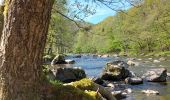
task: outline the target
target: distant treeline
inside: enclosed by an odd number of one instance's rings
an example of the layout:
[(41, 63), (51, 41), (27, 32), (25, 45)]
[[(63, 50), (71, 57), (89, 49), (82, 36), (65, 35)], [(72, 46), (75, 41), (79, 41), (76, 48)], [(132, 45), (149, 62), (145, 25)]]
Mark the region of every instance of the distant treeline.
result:
[(115, 16), (109, 17), (107, 19), (100, 23), (91, 27), (89, 31), (85, 31), (81, 30), (77, 33), (76, 41), (73, 46), (72, 50), (77, 53), (105, 53), (120, 52), (124, 52), (134, 54), (144, 53), (159, 52), (165, 52), (170, 51), (170, 1), (168, 0), (143, 0), (145, 1), (140, 4), (136, 6), (132, 7), (126, 11), (122, 12), (118, 12)]

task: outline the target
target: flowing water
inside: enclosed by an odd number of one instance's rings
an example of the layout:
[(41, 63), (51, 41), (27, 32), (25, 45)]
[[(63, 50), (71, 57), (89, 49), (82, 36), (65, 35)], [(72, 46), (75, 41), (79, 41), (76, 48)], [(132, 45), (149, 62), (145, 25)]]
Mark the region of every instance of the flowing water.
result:
[[(144, 84), (138, 85), (128, 85), (126, 86), (127, 88), (131, 88), (133, 92), (127, 96), (128, 97), (121, 100), (170, 100), (170, 81), (168, 78), (168, 81), (163, 83), (162, 83), (144, 82)], [(103, 58), (84, 55), (80, 58), (67, 57), (67, 59), (73, 59), (77, 62), (72, 66), (76, 67), (80, 67), (85, 70), (86, 73), (88, 77), (95, 77), (99, 76), (102, 71), (103, 67), (105, 66), (107, 62), (117, 60), (121, 60), (126, 61), (129, 59), (125, 57), (113, 57)], [(170, 59), (167, 59), (167, 61), (162, 61), (158, 63), (153, 63), (153, 60), (159, 58), (154, 58), (149, 60), (148, 58), (136, 58), (135, 62), (136, 62), (140, 65), (136, 66), (133, 66), (129, 67), (129, 70), (131, 70), (137, 74), (138, 76), (142, 76), (148, 69), (156, 68), (160, 68), (162, 67), (167, 68), (168, 72), (170, 72)], [(141, 90), (145, 90), (143, 89), (150, 89), (159, 91), (160, 94), (158, 95), (149, 95), (143, 94), (142, 95)]]

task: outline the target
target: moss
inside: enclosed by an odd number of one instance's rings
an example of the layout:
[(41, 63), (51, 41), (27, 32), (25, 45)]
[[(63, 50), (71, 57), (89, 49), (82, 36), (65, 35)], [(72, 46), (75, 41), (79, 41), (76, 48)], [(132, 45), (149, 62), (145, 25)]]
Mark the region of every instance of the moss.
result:
[(71, 86), (67, 85), (69, 86), (58, 85), (56, 86), (55, 84), (55, 92), (54, 90), (51, 94), (53, 95), (49, 98), (47, 99), (54, 100), (74, 100), (72, 99), (77, 100), (98, 100), (97, 97), (98, 99), (97, 93), (90, 91), (92, 92), (86, 92), (74, 87), (75, 86)]
[(79, 81), (77, 81), (70, 83), (71, 85), (82, 90), (92, 90), (94, 87), (94, 82), (89, 79), (85, 78)]
[(6, 0), (4, 2), (4, 7), (5, 5), (4, 10), (4, 12), (3, 13), (5, 17), (7, 15), (8, 7), (8, 2), (10, 1)]
[(98, 100), (103, 100), (100, 95), (96, 92), (94, 91), (92, 91), (88, 90), (90, 91), (85, 90), (85, 93), (89, 94), (93, 99)]

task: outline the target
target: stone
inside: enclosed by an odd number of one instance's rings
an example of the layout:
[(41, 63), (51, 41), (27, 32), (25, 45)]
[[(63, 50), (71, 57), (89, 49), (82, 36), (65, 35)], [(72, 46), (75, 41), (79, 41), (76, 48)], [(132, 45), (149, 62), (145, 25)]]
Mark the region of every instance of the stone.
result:
[(160, 61), (164, 61), (168, 60), (164, 57), (159, 58)]
[(153, 60), (154, 63), (159, 63), (161, 61), (157, 60)]
[(130, 60), (126, 63), (130, 66), (136, 66), (137, 64), (137, 63), (131, 60)]
[(114, 61), (116, 62), (111, 62), (107, 63), (107, 65), (104, 69), (101, 76), (101, 79), (105, 80), (114, 81), (119, 81), (126, 78), (130, 76), (130, 72), (127, 68), (128, 66), (125, 62), (121, 61)]
[(142, 94), (143, 93), (151, 95), (150, 94), (158, 95), (160, 93), (158, 91), (154, 90), (142, 90)]
[(100, 56), (103, 58), (108, 58), (110, 56), (107, 54)]
[(154, 58), (149, 58), (147, 59), (152, 60)]
[(60, 64), (67, 64), (65, 60), (65, 59), (64, 55), (59, 55), (61, 54), (58, 55), (52, 60), (51, 65)]
[(108, 86), (107, 87), (115, 88), (113, 87), (115, 87), (114, 84), (110, 83), (106, 85)]
[(68, 59), (64, 61), (68, 64), (74, 64), (75, 62), (75, 60)]
[(139, 77), (129, 77), (125, 79), (125, 83), (129, 84), (134, 85), (142, 84), (143, 83), (143, 79)]
[(77, 68), (58, 68), (54, 70), (52, 70), (52, 71), (55, 76), (55, 79), (58, 80), (62, 81), (63, 82), (67, 82), (65, 83), (76, 81), (82, 79), (86, 77), (85, 71), (83, 69)]
[(123, 91), (128, 94), (129, 94), (133, 92), (131, 88), (128, 88)]
[(167, 77), (167, 69), (163, 68), (159, 68), (155, 69), (151, 69), (146, 72), (143, 76), (143, 79), (144, 77), (147, 81), (152, 82), (165, 82)]
[(100, 78), (94, 78), (93, 81), (98, 84), (101, 85), (103, 85), (104, 81)]

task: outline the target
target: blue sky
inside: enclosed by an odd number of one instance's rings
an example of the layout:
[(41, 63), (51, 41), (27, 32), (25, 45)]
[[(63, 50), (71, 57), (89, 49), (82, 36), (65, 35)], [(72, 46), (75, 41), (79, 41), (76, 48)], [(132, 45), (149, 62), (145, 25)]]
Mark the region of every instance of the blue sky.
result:
[(109, 16), (111, 16), (115, 15), (116, 12), (104, 6), (101, 6), (96, 8), (96, 13), (93, 15), (91, 15), (86, 18), (85, 17), (85, 21), (95, 24), (96, 24), (102, 21)]
[[(90, 22), (91, 23), (96, 24), (102, 21), (106, 18), (110, 16), (113, 16), (117, 13), (99, 2), (97, 2), (97, 4), (100, 6), (96, 6), (96, 3), (92, 3), (93, 2), (88, 3), (90, 2), (84, 2), (87, 1), (93, 1), (91, 0), (77, 0), (79, 2), (84, 5), (88, 5), (93, 7), (91, 8), (96, 10), (96, 13), (94, 15), (90, 15), (84, 19), (86, 22)], [(129, 8), (130, 8), (131, 5), (128, 5), (130, 4), (125, 1), (127, 0), (122, 0), (122, 2), (120, 3), (114, 4), (115, 9), (121, 9), (125, 10)], [(75, 6), (71, 4), (74, 4), (76, 0), (70, 0), (69, 0), (68, 7), (70, 7), (70, 9), (76, 9), (78, 8), (72, 6)], [(97, 8), (94, 8), (95, 7)]]

